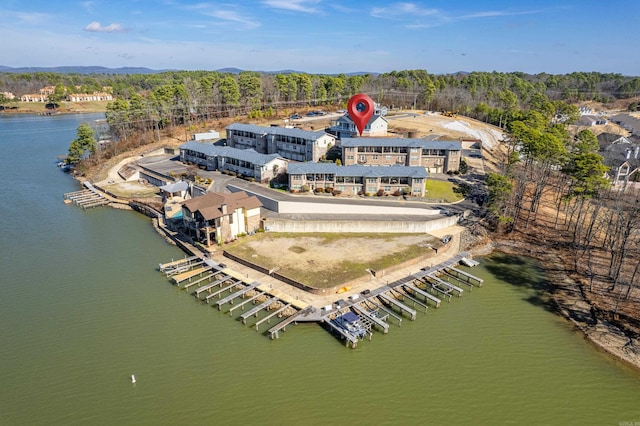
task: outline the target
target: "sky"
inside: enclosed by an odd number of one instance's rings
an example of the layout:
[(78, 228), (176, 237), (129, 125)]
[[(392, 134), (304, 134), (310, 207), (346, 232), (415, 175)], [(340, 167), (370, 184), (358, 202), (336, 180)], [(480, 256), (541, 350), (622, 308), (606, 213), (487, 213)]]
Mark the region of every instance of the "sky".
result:
[(145, 67), (153, 69), (212, 70), (230, 67), (256, 71), (292, 70), (318, 74), (424, 69), (433, 74), (486, 71), (562, 74), (578, 71), (610, 72), (640, 77), (640, 32), (637, 27), (640, 16), (640, 0), (537, 0), (489, 1), (475, 0), (417, 1), (279, 0), (191, 1), (185, 0), (1, 0), (0, 5), (0, 65), (15, 67), (88, 66), (121, 67)]

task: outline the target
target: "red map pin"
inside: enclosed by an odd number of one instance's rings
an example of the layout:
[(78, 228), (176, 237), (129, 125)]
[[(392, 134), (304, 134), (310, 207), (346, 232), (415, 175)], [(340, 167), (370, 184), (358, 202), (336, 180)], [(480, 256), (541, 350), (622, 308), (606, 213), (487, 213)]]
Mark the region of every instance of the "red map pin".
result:
[(366, 125), (374, 113), (375, 107), (374, 101), (367, 95), (363, 94), (356, 94), (348, 100), (347, 110), (350, 117), (354, 122), (358, 131), (361, 136)]

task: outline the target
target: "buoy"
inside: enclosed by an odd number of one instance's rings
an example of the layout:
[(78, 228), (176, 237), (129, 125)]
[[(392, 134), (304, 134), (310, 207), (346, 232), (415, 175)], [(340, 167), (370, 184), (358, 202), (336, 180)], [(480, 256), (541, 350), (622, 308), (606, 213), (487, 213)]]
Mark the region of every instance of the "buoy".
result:
[(136, 380), (135, 375), (131, 375), (131, 382), (135, 384), (136, 382)]

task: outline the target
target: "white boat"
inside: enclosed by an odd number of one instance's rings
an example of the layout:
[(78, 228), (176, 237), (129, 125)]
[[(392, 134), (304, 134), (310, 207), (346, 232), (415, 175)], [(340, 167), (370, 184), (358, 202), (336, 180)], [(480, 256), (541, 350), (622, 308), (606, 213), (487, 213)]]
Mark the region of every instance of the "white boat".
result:
[(131, 377), (131, 381), (134, 385), (136, 383), (136, 379), (135, 375), (132, 374)]

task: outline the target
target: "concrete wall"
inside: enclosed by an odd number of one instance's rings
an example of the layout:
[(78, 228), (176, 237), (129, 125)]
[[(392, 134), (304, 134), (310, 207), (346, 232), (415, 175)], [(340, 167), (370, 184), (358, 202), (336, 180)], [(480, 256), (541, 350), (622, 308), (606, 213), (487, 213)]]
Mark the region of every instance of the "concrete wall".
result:
[[(404, 215), (435, 216), (439, 215), (440, 211), (436, 209), (423, 208), (417, 207), (408, 207), (406, 202), (401, 205), (394, 205), (396, 201), (391, 201), (385, 202), (389, 205), (381, 205), (347, 204), (336, 202), (321, 202), (323, 196), (314, 196), (314, 202), (305, 202), (312, 196), (300, 196), (299, 201), (295, 200), (291, 201), (281, 201), (253, 192), (247, 188), (242, 188), (227, 184), (227, 188), (232, 192), (244, 191), (251, 195), (255, 195), (262, 203), (264, 208), (276, 212), (286, 214), (346, 214), (369, 215)], [(375, 201), (374, 197), (371, 201)]]
[(386, 221), (382, 220), (378, 221), (336, 220), (307, 220), (303, 221), (269, 218), (265, 223), (266, 229), (271, 232), (286, 232), (309, 233), (316, 232), (321, 233), (325, 232), (360, 233), (426, 233), (451, 226), (456, 224), (458, 220), (458, 216), (452, 216), (426, 221)]

